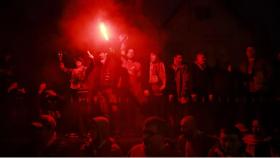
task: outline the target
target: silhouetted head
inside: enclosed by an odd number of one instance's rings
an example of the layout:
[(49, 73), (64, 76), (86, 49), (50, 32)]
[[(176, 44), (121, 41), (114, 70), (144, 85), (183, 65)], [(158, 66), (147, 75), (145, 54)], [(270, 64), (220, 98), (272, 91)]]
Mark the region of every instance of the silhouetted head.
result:
[(173, 64), (176, 65), (181, 65), (183, 61), (183, 55), (178, 53), (178, 54), (175, 55), (173, 59)]
[(256, 55), (255, 52), (255, 48), (251, 46), (250, 46), (246, 48), (246, 55), (248, 59), (254, 59)]
[(183, 117), (180, 122), (181, 131), (186, 137), (190, 137), (191, 136), (195, 133), (197, 129), (195, 123), (194, 117), (189, 115), (187, 115)]
[(109, 53), (105, 51), (101, 51), (100, 53), (99, 51), (99, 58), (102, 64), (103, 63), (106, 61), (108, 54)]
[(167, 122), (162, 119), (158, 117), (150, 117), (145, 121), (143, 131), (143, 139), (145, 146), (147, 152), (152, 153), (161, 153), (165, 146), (166, 138), (168, 131), (168, 127)]
[(159, 60), (158, 55), (157, 53), (153, 52), (151, 52), (150, 55), (150, 62), (152, 62), (153, 63), (158, 61)]
[(129, 49), (126, 56), (127, 56), (128, 59), (133, 59), (135, 55), (135, 50), (133, 49)]
[(206, 57), (203, 51), (199, 51), (198, 53), (197, 51), (195, 62), (199, 65), (205, 65), (206, 63)]
[(76, 58), (75, 61), (75, 65), (77, 68), (81, 68), (79, 67), (83, 66), (83, 59), (79, 57), (80, 58)]
[(229, 156), (240, 156), (241, 152), (242, 142), (240, 134), (238, 129), (233, 127), (231, 128), (223, 128), (220, 130), (219, 141), (222, 148), (228, 157)]
[(257, 119), (253, 119), (255, 120), (252, 120), (251, 127), (252, 133), (256, 135), (260, 135), (263, 134), (264, 131), (262, 125), (261, 121)]
[(108, 118), (107, 117), (99, 116), (98, 117), (94, 117), (91, 122), (91, 126), (90, 131), (93, 138), (95, 140), (101, 141), (109, 137), (110, 135), (110, 122)]

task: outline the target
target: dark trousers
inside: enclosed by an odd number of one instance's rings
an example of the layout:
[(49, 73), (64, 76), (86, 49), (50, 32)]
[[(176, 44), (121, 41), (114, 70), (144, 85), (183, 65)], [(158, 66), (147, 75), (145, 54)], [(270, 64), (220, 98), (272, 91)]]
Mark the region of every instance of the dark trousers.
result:
[(65, 110), (65, 117), (63, 122), (64, 122), (67, 129), (67, 131), (76, 132), (81, 134), (85, 134), (89, 120), (89, 112), (88, 108), (89, 108), (87, 93), (82, 93), (82, 91), (72, 89), (69, 91), (68, 98), (69, 96), (69, 101)]
[(157, 116), (162, 118), (165, 119), (167, 118), (167, 104), (168, 102), (166, 97), (164, 96), (166, 95), (150, 95), (148, 99), (148, 103), (145, 108), (146, 113), (150, 116)]

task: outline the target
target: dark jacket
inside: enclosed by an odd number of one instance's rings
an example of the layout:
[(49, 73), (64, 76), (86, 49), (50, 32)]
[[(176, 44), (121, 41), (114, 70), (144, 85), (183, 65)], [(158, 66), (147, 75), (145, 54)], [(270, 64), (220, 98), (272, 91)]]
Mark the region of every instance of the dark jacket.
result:
[(188, 68), (187, 65), (182, 65), (181, 67), (175, 68), (176, 67), (172, 64), (173, 65), (168, 66), (166, 71), (167, 77), (167, 92), (168, 94), (172, 94), (175, 96), (179, 98), (182, 97), (186, 97), (189, 95), (190, 91), (190, 73)]
[(212, 74), (210, 69), (207, 65), (204, 70), (201, 70), (194, 62), (191, 66), (191, 73), (190, 77), (191, 81), (191, 89), (192, 93), (194, 93), (201, 96), (205, 96), (212, 93)]

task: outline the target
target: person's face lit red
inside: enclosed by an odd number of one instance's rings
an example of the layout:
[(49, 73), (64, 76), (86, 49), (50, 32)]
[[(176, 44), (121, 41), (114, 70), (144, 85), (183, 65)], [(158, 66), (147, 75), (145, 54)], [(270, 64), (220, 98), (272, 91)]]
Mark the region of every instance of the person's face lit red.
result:
[(128, 60), (129, 59), (133, 59), (135, 54), (133, 49), (129, 49), (127, 55)]
[(107, 53), (103, 52), (102, 51), (99, 55), (100, 60), (105, 60), (107, 56)]
[(78, 60), (75, 62), (76, 66), (77, 67), (81, 67), (82, 66), (82, 62)]
[(156, 54), (152, 53), (150, 55), (150, 61), (152, 62), (156, 62), (157, 58)]
[(196, 60), (197, 64), (202, 65), (204, 65), (206, 62), (206, 58), (204, 54), (200, 53), (198, 55), (197, 53)]
[(174, 58), (174, 64), (177, 65), (181, 65), (183, 61), (183, 57), (180, 55), (176, 55)]
[(246, 50), (246, 54), (249, 59), (254, 58), (255, 58), (255, 49), (252, 47), (248, 47)]

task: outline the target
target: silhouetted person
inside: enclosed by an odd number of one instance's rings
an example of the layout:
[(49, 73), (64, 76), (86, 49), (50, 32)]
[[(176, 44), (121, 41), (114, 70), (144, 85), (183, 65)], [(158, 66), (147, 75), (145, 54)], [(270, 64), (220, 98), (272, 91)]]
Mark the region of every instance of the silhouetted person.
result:
[(223, 128), (220, 130), (219, 137), (219, 142), (211, 148), (208, 154), (209, 157), (238, 157), (245, 156), (244, 148), (238, 129), (234, 128)]
[(212, 90), (212, 75), (210, 69), (207, 64), (206, 61), (206, 57), (204, 53), (205, 52), (199, 51), (196, 55), (195, 61), (194, 62), (191, 67), (191, 76), (190, 74), (191, 82), (191, 87), (192, 89), (191, 94), (193, 99), (196, 100), (196, 99), (201, 102), (210, 101), (211, 101), (213, 97)]
[(194, 61), (190, 67), (190, 76), (191, 94), (193, 109), (193, 115), (195, 116), (198, 123), (197, 124), (201, 130), (209, 132), (212, 132), (216, 127), (212, 126), (212, 122), (214, 122), (214, 117), (216, 116), (213, 111), (215, 110), (213, 105), (212, 107), (213, 97), (213, 78), (212, 73), (210, 68), (207, 64), (207, 59), (203, 51), (199, 51), (196, 55)]
[(259, 119), (255, 119), (252, 121), (251, 128), (251, 133), (249, 133), (243, 137), (243, 140), (246, 145), (246, 154), (248, 154), (250, 156), (269, 156), (270, 152), (269, 151), (269, 143), (271, 139), (271, 137), (265, 134), (265, 132), (262, 124)]
[(140, 107), (144, 101), (144, 97), (142, 87), (142, 72), (141, 63), (136, 60), (135, 57), (135, 50), (133, 49), (129, 49), (126, 54), (125, 58), (123, 59), (122, 66), (123, 71), (121, 77), (121, 82), (120, 80), (121, 87), (119, 90), (119, 95), (121, 99), (121, 102), (120, 111), (123, 121), (119, 124), (122, 124), (124, 128), (130, 127), (129, 130), (134, 130), (137, 128), (142, 128), (138, 125), (137, 120), (139, 117), (140, 111)]
[(60, 118), (59, 105), (59, 98), (58, 94), (54, 90), (49, 87), (46, 82), (41, 82), (38, 89), (37, 94), (39, 107), (38, 107), (41, 114), (47, 114), (52, 115), (55, 119)]
[(143, 95), (141, 87), (142, 87), (141, 82), (141, 77), (142, 73), (141, 70), (141, 66), (140, 62), (136, 61), (135, 58), (135, 53), (134, 49), (129, 49), (126, 55), (126, 60), (122, 63), (122, 67), (125, 68), (128, 74), (128, 83), (124, 83), (122, 84), (127, 84), (128, 86), (129, 91), (136, 100), (136, 101), (140, 102), (143, 97)]
[(89, 87), (91, 97), (94, 101), (94, 97), (97, 97), (98, 103), (99, 113), (96, 114), (99, 115), (97, 114), (107, 115), (105, 116), (111, 115), (112, 110), (112, 106), (115, 106), (116, 102), (116, 95), (115, 93), (119, 79), (120, 63), (119, 59), (116, 59), (115, 55), (110, 55), (108, 51), (100, 51), (94, 62), (94, 66), (92, 70), (89, 75), (88, 79)]
[(172, 120), (173, 120), (174, 124), (173, 124), (175, 132), (179, 132), (179, 125), (177, 124), (186, 113), (190, 114), (192, 111), (190, 103), (190, 76), (189, 67), (185, 64), (183, 62), (183, 56), (180, 54), (176, 54), (174, 55), (172, 64), (168, 66), (166, 70), (167, 82), (167, 86), (166, 90), (168, 95), (169, 102), (169, 106), (167, 108), (169, 112), (170, 113), (168, 113)]
[(240, 134), (241, 134), (242, 138), (243, 137), (247, 134), (249, 133), (249, 129), (247, 127), (244, 123), (239, 122), (235, 124), (234, 127), (238, 129)]
[(182, 134), (180, 135), (178, 139), (177, 150), (179, 156), (192, 157), (200, 157), (207, 156), (208, 152), (210, 148), (216, 141), (215, 139), (211, 137), (197, 129), (195, 121), (193, 117), (188, 115), (184, 117), (183, 118), (180, 123), (181, 127), (181, 130)]
[(144, 93), (145, 96), (148, 97), (148, 104), (147, 111), (151, 116), (156, 115), (164, 118), (166, 114), (166, 101), (164, 95), (164, 91), (166, 88), (166, 72), (164, 63), (160, 60), (158, 54), (154, 52), (150, 52), (150, 59), (148, 67), (146, 70), (148, 74), (145, 76)]
[(269, 95), (269, 82), (271, 82), (272, 70), (270, 66), (270, 63), (266, 62), (266, 60), (265, 59), (258, 56), (254, 47), (247, 47), (246, 50), (246, 61), (241, 64), (240, 67), (244, 77), (244, 85), (246, 86), (247, 96), (247, 105), (243, 106), (243, 113), (244, 117), (248, 118), (249, 120), (255, 117), (263, 117), (265, 114), (265, 110), (267, 109), (267, 105), (264, 105), (264, 101), (268, 101)]
[(272, 71), (270, 68), (268, 63), (263, 59), (257, 56), (256, 52), (254, 47), (247, 47), (246, 50), (246, 61), (243, 62), (240, 66), (241, 72), (245, 75), (246, 79), (245, 84), (249, 93), (253, 94), (262, 93), (266, 92), (268, 89), (268, 83), (270, 80), (271, 75)]
[[(86, 112), (87, 102), (87, 93), (88, 87), (86, 84), (86, 79), (88, 68), (83, 62), (82, 58), (76, 58), (75, 61), (75, 67), (73, 68), (69, 68), (64, 65), (62, 52), (61, 50), (58, 54), (60, 64), (60, 68), (63, 72), (68, 73), (71, 75), (70, 82), (70, 88), (69, 90), (70, 96), (69, 100), (70, 102), (67, 108), (66, 113), (68, 115), (65, 123), (67, 123), (69, 127), (67, 128), (73, 132), (79, 132), (80, 134), (84, 134), (86, 129), (85, 124), (87, 119), (88, 113)], [(88, 54), (92, 61), (94, 57), (90, 54)]]
[(130, 149), (129, 154), (130, 157), (150, 157), (154, 156), (158, 157), (175, 156), (174, 150), (172, 144), (168, 139), (167, 135), (168, 133), (168, 126), (166, 122), (160, 118), (156, 117), (149, 117), (144, 123), (142, 139), (143, 142), (139, 144), (135, 145)]
[(111, 130), (109, 119), (105, 117), (94, 117), (91, 123), (91, 129), (90, 129), (87, 141), (84, 145), (83, 143), (82, 149), (85, 150), (85, 156), (104, 157), (117, 157), (122, 156), (122, 152), (119, 146), (111, 135)]
[(109, 118), (116, 133), (119, 133), (119, 119), (120, 115), (119, 102), (118, 98), (117, 93), (118, 84), (120, 80), (121, 68), (121, 61), (118, 55), (113, 52), (106, 50), (102, 50), (104, 51), (100, 51), (95, 59), (93, 68), (89, 74), (88, 78), (88, 82), (90, 94), (89, 94), (92, 106), (93, 106), (93, 115), (96, 116), (101, 116), (99, 115), (105, 116)]
[(55, 143), (57, 139), (56, 126), (57, 125), (55, 120), (52, 116), (48, 115), (40, 115), (40, 117), (32, 122), (32, 126), (33, 128), (30, 134), (31, 134), (32, 138), (30, 156), (44, 156), (51, 146)]

